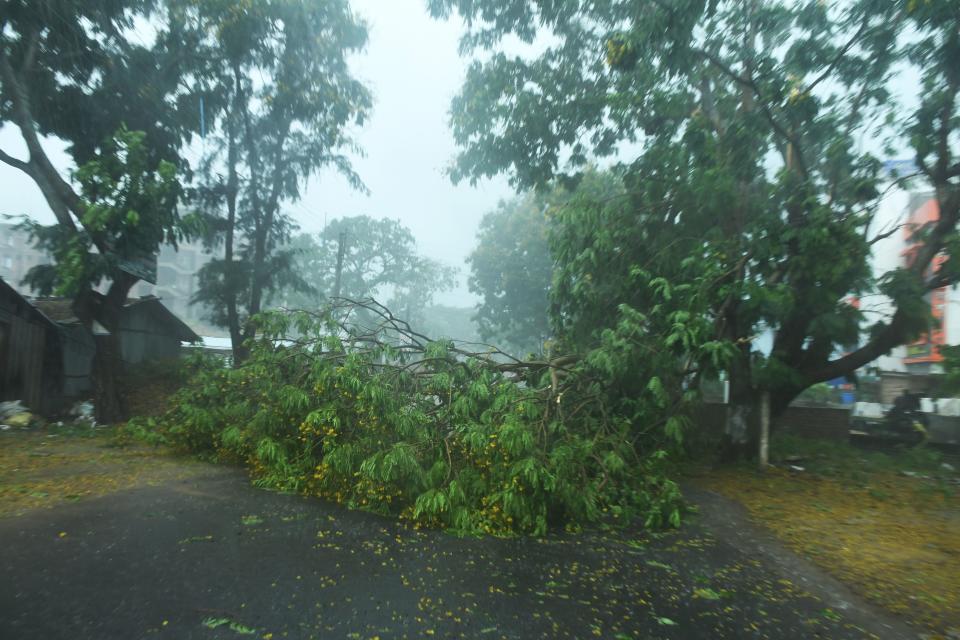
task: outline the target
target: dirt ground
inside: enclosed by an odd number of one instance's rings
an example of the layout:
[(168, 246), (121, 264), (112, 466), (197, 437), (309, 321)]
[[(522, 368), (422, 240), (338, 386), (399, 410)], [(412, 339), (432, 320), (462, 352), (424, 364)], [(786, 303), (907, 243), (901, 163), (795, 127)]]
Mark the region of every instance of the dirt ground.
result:
[(394, 521), (315, 500), (253, 489), (242, 472), (223, 466), (211, 466), (149, 450), (107, 448), (108, 439), (0, 432), (0, 553), (0, 638), (32, 639), (191, 638), (645, 638), (917, 638), (917, 631), (867, 602), (751, 525), (741, 507), (709, 490), (691, 489), (688, 495), (699, 511), (681, 530), (655, 534), (640, 529), (551, 536), (541, 539), (458, 538), (441, 532), (410, 529)]

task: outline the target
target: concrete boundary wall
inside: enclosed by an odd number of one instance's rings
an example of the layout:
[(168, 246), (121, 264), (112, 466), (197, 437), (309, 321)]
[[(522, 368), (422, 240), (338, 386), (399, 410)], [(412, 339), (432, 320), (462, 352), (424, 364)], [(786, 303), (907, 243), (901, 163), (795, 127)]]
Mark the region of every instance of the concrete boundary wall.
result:
[[(802, 437), (841, 441), (848, 440), (849, 423), (851, 411), (845, 408), (829, 407), (791, 406), (773, 424), (774, 431), (778, 433), (787, 433)], [(960, 444), (960, 417), (928, 414), (930, 442), (952, 444)], [(719, 437), (723, 432), (726, 410), (726, 405), (719, 403), (703, 403), (697, 422), (706, 438)]]

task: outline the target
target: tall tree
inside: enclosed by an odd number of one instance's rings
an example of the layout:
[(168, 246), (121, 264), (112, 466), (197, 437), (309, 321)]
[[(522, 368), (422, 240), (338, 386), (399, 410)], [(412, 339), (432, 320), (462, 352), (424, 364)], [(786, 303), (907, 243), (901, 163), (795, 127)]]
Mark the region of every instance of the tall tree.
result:
[(477, 238), (477, 246), (468, 258), (471, 272), (468, 282), (470, 291), (482, 297), (474, 317), (484, 340), (506, 341), (514, 350), (537, 353), (550, 334), (549, 317), (549, 295), (553, 266), (548, 243), (548, 205), (544, 199), (531, 193), (499, 204), (497, 209), (483, 216)]
[[(296, 237), (291, 247), (295, 252), (295, 269), (305, 280), (310, 290), (285, 294), (288, 306), (304, 308), (316, 308), (338, 294), (336, 290), (338, 283), (340, 296), (359, 300), (370, 297), (390, 296), (386, 303), (394, 313), (410, 322), (419, 324), (435, 293), (448, 289), (453, 285), (454, 270), (418, 253), (415, 239), (411, 231), (396, 220), (372, 218), (368, 216), (352, 216), (333, 220), (316, 237), (305, 234)], [(339, 282), (337, 278), (337, 264), (342, 250), (342, 261)]]
[(368, 90), (352, 76), (348, 63), (349, 54), (361, 50), (367, 42), (367, 28), (351, 11), (347, 0), (272, 0), (241, 5), (225, 0), (170, 0), (181, 30), (170, 32), (204, 53), (194, 83), (196, 92), (205, 97), (205, 114), (211, 130), (211, 155), (206, 166), (206, 188), (197, 191), (198, 199), (213, 219), (211, 227), (224, 254), (204, 266), (196, 299), (223, 311), (212, 318), (228, 327), (237, 363), (246, 356), (245, 343), (258, 331), (254, 320), (272, 291), (298, 283), (292, 264), (292, 255), (280, 248), (289, 241), (294, 226), (281, 207), (300, 198), (306, 179), (328, 166), (344, 174), (355, 188), (364, 188), (346, 153), (359, 151), (350, 137), (350, 127), (362, 125), (372, 102)]
[[(57, 221), (51, 226), (29, 225), (34, 234), (57, 259), (54, 269), (40, 269), (30, 276), (37, 288), (73, 296), (75, 310), (93, 340), (92, 326), (96, 320), (111, 333), (107, 339), (98, 341), (94, 373), (97, 420), (111, 422), (125, 418), (125, 406), (117, 382), (122, 375), (118, 332), (119, 312), (140, 273), (132, 264), (155, 253), (162, 242), (177, 242), (181, 224), (176, 210), (178, 147), (191, 128), (178, 120), (171, 108), (182, 96), (178, 58), (183, 52), (166, 49), (160, 42), (146, 43), (136, 31), (137, 23), (154, 17), (154, 3), (147, 0), (110, 0), (87, 2), (5, 0), (0, 6), (0, 122), (17, 128), (28, 151), (25, 159), (0, 149), (0, 161), (17, 169), (38, 186)], [(57, 137), (66, 141), (75, 170), (66, 174), (58, 170), (47, 153), (47, 137)]]
[[(775, 414), (808, 385), (849, 373), (921, 332), (928, 324), (924, 293), (959, 279), (957, 225), (960, 209), (957, 93), (960, 88), (960, 7), (948, 0), (856, 0), (848, 3), (698, 0), (671, 2), (499, 2), (492, 0), (432, 0), (437, 16), (458, 9), (472, 26), (464, 47), (486, 50), (470, 67), (462, 94), (453, 102), (453, 131), (463, 148), (452, 173), (456, 180), (507, 172), (520, 187), (541, 185), (559, 175), (576, 174), (591, 158), (615, 155), (625, 142), (639, 148), (637, 161), (621, 167), (629, 198), (567, 222), (571, 225), (553, 254), (564, 270), (555, 297), (563, 330), (595, 337), (617, 317), (618, 304), (643, 309), (653, 303), (647, 294), (683, 283), (692, 271), (717, 273), (705, 311), (717, 334), (737, 349), (728, 365), (736, 416), (746, 416), (764, 391), (771, 393)], [(910, 263), (874, 279), (868, 263), (871, 246), (885, 233), (873, 222), (885, 177), (879, 156), (910, 146), (920, 171), (915, 182), (935, 191), (940, 219), (923, 233)], [(840, 356), (841, 347), (856, 341), (866, 321), (848, 297), (880, 292), (892, 300), (896, 312), (869, 327), (866, 342)], [(919, 106), (909, 113), (892, 99), (892, 79), (920, 76)], [(541, 34), (549, 45), (528, 56), (509, 56), (498, 48), (508, 34), (529, 42)], [(730, 421), (731, 451), (742, 447), (750, 437), (746, 419)], [(773, 332), (773, 350), (766, 358), (753, 346), (756, 335)], [(942, 252), (949, 258), (937, 269), (933, 258)]]

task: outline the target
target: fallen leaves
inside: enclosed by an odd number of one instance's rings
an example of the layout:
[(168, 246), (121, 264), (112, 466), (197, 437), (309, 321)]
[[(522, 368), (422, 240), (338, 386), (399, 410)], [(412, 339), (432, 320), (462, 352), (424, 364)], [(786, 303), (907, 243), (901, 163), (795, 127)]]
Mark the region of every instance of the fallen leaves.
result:
[(119, 448), (110, 446), (110, 433), (105, 430), (92, 436), (47, 433), (43, 431), (2, 433), (0, 439), (0, 517), (16, 516), (38, 508), (47, 508), (66, 502), (73, 502), (167, 479), (188, 477), (200, 468), (196, 462), (142, 446)]
[(241, 635), (252, 635), (256, 633), (256, 630), (236, 621), (226, 617), (216, 618), (211, 617), (203, 620), (202, 625), (210, 629), (216, 629), (220, 627), (225, 626), (231, 630)]
[(904, 478), (891, 471), (864, 472), (857, 483), (847, 476), (797, 475), (776, 468), (762, 474), (740, 469), (725, 469), (702, 480), (710, 488), (743, 503), (753, 517), (768, 527), (791, 547), (804, 554), (872, 600), (895, 613), (903, 615), (936, 631), (960, 626), (960, 538), (957, 534), (960, 515), (960, 499), (955, 491), (945, 490), (935, 482)]

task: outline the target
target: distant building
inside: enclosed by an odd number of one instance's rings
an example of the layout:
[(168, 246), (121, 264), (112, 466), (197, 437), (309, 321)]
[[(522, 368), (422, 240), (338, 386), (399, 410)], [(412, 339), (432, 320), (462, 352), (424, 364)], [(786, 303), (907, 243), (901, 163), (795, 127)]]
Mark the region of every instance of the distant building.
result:
[(29, 240), (28, 234), (18, 230), (11, 224), (0, 223), (0, 277), (19, 291), (21, 282), (31, 268), (43, 264), (48, 264), (52, 261), (47, 254), (33, 247)]
[(130, 295), (138, 297), (152, 295), (162, 299), (166, 307), (179, 317), (194, 324), (201, 322), (205, 313), (202, 305), (191, 305), (190, 301), (197, 288), (197, 271), (212, 258), (204, 251), (201, 243), (182, 243), (176, 250), (168, 245), (161, 247), (157, 263), (157, 285), (141, 281), (135, 286)]
[[(913, 238), (939, 219), (938, 205), (933, 193), (898, 190), (894, 190), (881, 206), (872, 234), (899, 227), (897, 231), (874, 246), (872, 260), (875, 273), (879, 275), (892, 269), (909, 265), (918, 247)], [(872, 365), (878, 370), (921, 375), (942, 374), (940, 346), (960, 343), (960, 294), (956, 285), (935, 289), (926, 295), (933, 319), (930, 330), (911, 343), (896, 348)], [(876, 315), (867, 318), (871, 321), (889, 317), (893, 309), (890, 300), (875, 295), (867, 309)], [(946, 258), (942, 255), (935, 258), (933, 268), (939, 267)]]

